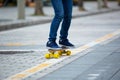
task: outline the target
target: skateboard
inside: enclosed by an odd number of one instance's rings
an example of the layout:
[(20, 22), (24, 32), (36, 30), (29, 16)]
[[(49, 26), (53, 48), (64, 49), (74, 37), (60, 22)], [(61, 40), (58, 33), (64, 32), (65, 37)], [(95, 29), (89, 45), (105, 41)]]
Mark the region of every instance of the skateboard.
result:
[(48, 49), (48, 53), (45, 54), (45, 58), (48, 59), (54, 58), (57, 59), (64, 55), (69, 56), (71, 55), (71, 50), (70, 52), (69, 47), (63, 46), (59, 49), (57, 49), (53, 48), (55, 49), (51, 48)]

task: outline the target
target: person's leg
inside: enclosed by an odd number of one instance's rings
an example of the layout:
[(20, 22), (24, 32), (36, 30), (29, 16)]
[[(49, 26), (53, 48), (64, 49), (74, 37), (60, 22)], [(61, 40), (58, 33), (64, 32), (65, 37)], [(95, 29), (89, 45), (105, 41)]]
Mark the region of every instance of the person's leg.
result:
[(60, 33), (60, 38), (62, 39), (66, 39), (68, 36), (68, 32), (70, 27), (72, 15), (72, 3), (73, 5), (72, 0), (61, 0), (63, 1), (64, 15), (63, 21)]
[(60, 23), (62, 20), (64, 16), (64, 13), (62, 0), (51, 0), (52, 4), (54, 9), (55, 15), (51, 24), (49, 36), (49, 41), (48, 41), (46, 46), (49, 47), (58, 48), (59, 47), (55, 41), (57, 36), (57, 33)]
[(75, 46), (69, 42), (67, 38), (68, 36), (68, 32), (70, 27), (72, 16), (72, 7), (73, 3), (72, 0), (61, 0), (63, 1), (64, 15), (63, 21), (60, 33), (60, 37), (59, 44), (67, 46), (72, 46), (70, 47)]
[(57, 33), (60, 23), (62, 20), (64, 16), (64, 12), (63, 7), (62, 0), (51, 0), (54, 10), (55, 14), (54, 18), (51, 24), (49, 36), (49, 40), (56, 39)]

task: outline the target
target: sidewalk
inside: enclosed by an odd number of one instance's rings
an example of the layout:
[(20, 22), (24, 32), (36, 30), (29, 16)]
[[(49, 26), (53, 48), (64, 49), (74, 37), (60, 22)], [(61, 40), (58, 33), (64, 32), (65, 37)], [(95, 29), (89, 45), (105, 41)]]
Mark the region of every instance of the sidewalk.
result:
[[(120, 15), (119, 17), (120, 11), (113, 11), (115, 12), (110, 12), (108, 13), (91, 16), (76, 18), (72, 20), (69, 39), (76, 47), (77, 48), (71, 49), (70, 49), (72, 53), (71, 52), (71, 56), (62, 56), (58, 59), (47, 59), (43, 56), (48, 52), (45, 45), (48, 39), (49, 27), (50, 23), (43, 24), (17, 29), (5, 31), (0, 32), (0, 80), (57, 80), (109, 80), (119, 80), (120, 78), (120, 47), (119, 42), (120, 44), (120, 25), (119, 27), (120, 19)], [(57, 39), (56, 43), (57, 42), (59, 41), (59, 33)]]
[[(109, 42), (107, 41), (101, 44), (100, 44), (82, 52), (77, 54), (77, 55), (71, 57), (66, 59), (66, 60), (60, 62), (50, 67), (32, 75), (24, 79), (18, 79), (21, 80), (57, 80), (55, 79), (60, 80), (119, 80), (120, 78), (120, 44), (119, 46), (120, 40), (120, 36), (115, 39), (114, 37), (113, 40)], [(41, 63), (41, 62), (43, 58), (40, 57), (43, 56), (39, 53), (15, 53), (13, 54), (6, 55), (4, 54), (0, 54), (1, 62), (1, 67), (0, 65), (1, 72), (0, 79), (3, 80), (8, 80), (4, 78), (6, 78), (12, 75), (21, 71), (20, 69), (24, 70), (30, 66), (33, 66), (38, 63), (38, 64)], [(85, 54), (83, 55), (81, 57), (81, 54)], [(7, 79), (10, 80), (14, 80), (12, 79)], [(107, 44), (103, 44), (106, 43), (107, 42)], [(14, 74), (11, 74), (12, 73)]]
[[(63, 67), (58, 69), (51, 73), (41, 78), (37, 79), (38, 80), (57, 80), (55, 79), (60, 80), (119, 80), (120, 78), (120, 61), (119, 63), (120, 59), (120, 45), (118, 44), (120, 41), (120, 37), (117, 37), (119, 38), (113, 40), (110, 42), (106, 44), (98, 45), (92, 48), (92, 50), (87, 52), (89, 54), (87, 54), (85, 55), (80, 57), (73, 61), (74, 62), (69, 63)], [(78, 56), (82, 54), (82, 53), (85, 54), (86, 52), (83, 52), (76, 55)], [(66, 61), (60, 63), (65, 64), (68, 62)], [(34, 80), (29, 78), (28, 78), (25, 80)]]
[[(46, 16), (32, 16), (32, 15), (34, 12), (34, 8), (32, 8), (26, 7), (26, 19), (24, 20), (18, 20), (17, 17), (17, 7), (11, 7), (9, 8), (1, 8), (0, 11), (0, 31), (7, 30), (15, 28), (23, 27), (31, 25), (40, 24), (42, 24), (50, 22), (53, 17), (54, 14), (53, 11), (52, 7), (44, 7), (44, 11)], [(85, 2), (85, 9), (88, 11), (83, 11), (79, 12), (77, 6), (74, 6), (73, 9), (73, 18), (81, 17), (85, 16), (94, 15), (96, 14), (109, 12), (114, 11), (120, 10), (120, 8), (117, 4), (117, 2), (109, 2), (108, 6), (110, 7), (107, 10), (106, 8), (98, 10), (97, 7), (97, 2)]]

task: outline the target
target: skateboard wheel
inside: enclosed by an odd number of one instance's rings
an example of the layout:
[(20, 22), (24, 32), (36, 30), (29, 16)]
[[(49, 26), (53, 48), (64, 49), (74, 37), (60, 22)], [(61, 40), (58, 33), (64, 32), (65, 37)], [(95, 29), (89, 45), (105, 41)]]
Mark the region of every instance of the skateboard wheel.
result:
[(45, 53), (45, 58), (48, 59), (52, 58), (51, 57), (49, 53), (47, 53), (46, 55)]
[(47, 53), (46, 55), (45, 53), (45, 58), (48, 59), (52, 58), (53, 57), (53, 53)]
[(69, 56), (71, 55), (71, 51), (69, 49), (67, 52), (66, 50), (66, 55)]
[(59, 53), (55, 53), (54, 55), (54, 59), (55, 57), (56, 59), (60, 58), (60, 54)]

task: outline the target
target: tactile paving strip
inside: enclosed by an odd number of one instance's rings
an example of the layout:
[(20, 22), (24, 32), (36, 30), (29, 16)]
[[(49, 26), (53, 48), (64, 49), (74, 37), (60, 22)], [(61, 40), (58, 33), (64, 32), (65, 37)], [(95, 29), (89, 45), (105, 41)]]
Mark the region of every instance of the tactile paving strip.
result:
[(6, 54), (0, 53), (0, 79), (2, 79), (2, 80), (10, 76), (20, 72), (24, 70), (34, 66), (43, 62), (46, 60), (43, 55), (44, 55), (45, 52), (33, 52), (29, 53), (15, 53), (11, 54), (7, 53)]

